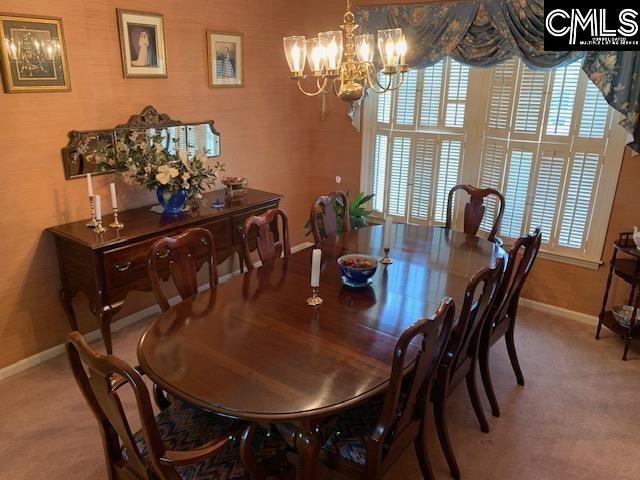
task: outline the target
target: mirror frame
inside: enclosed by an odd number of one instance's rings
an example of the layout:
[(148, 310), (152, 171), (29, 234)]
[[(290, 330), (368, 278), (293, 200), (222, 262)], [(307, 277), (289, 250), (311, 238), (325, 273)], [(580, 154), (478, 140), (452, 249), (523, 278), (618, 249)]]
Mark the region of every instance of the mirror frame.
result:
[(213, 120), (209, 120), (198, 122), (189, 122), (187, 123), (171, 119), (169, 115), (163, 113), (159, 113), (153, 106), (147, 105), (140, 114), (132, 115), (126, 123), (118, 125), (112, 129), (101, 129), (80, 131), (76, 130), (69, 132), (69, 142), (62, 150), (63, 163), (65, 174), (65, 179), (69, 179), (84, 178), (87, 173), (94, 175), (99, 175), (117, 173), (116, 169), (76, 174), (72, 174), (70, 166), (72, 162), (72, 155), (77, 149), (86, 136), (91, 135), (110, 135), (112, 143), (115, 147), (116, 141), (116, 134), (123, 131), (136, 130), (143, 130), (151, 128), (163, 128), (181, 126), (209, 125), (214, 135), (217, 135), (219, 139), (219, 149), (218, 154), (208, 158), (220, 156), (222, 152), (221, 135), (216, 129)]

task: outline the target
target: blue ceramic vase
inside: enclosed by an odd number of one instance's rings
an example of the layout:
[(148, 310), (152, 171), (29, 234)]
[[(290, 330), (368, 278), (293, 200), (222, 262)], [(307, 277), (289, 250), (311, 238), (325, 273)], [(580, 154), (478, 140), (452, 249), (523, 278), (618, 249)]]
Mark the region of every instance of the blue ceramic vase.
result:
[(187, 195), (187, 191), (183, 189), (178, 190), (171, 193), (170, 197), (166, 198), (164, 194), (164, 186), (159, 186), (156, 190), (157, 200), (158, 198), (159, 203), (164, 209), (164, 214), (179, 214), (183, 212), (183, 208)]

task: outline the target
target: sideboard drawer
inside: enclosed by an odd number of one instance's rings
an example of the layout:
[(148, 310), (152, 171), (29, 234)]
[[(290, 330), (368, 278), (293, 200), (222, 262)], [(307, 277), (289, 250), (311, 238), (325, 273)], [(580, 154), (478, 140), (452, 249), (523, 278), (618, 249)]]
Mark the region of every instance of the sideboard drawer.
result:
[[(158, 238), (153, 239), (119, 248), (105, 252), (104, 259), (105, 274), (107, 285), (110, 288), (130, 283), (142, 277), (148, 277), (147, 260), (147, 256), (151, 247)], [(160, 264), (161, 268), (166, 268), (164, 265)], [(168, 264), (168, 258), (164, 262)]]
[[(147, 258), (152, 246), (161, 236), (152, 239), (105, 252), (104, 261), (107, 284), (109, 288), (131, 283), (142, 278), (148, 277)], [(216, 251), (227, 251), (232, 245), (231, 219), (223, 219), (204, 224), (201, 226), (213, 234)], [(207, 244), (196, 245), (193, 256), (199, 259), (206, 257), (208, 250)], [(168, 269), (169, 255), (159, 259), (157, 264), (159, 272)], [(181, 231), (170, 232), (172, 236), (179, 235)]]

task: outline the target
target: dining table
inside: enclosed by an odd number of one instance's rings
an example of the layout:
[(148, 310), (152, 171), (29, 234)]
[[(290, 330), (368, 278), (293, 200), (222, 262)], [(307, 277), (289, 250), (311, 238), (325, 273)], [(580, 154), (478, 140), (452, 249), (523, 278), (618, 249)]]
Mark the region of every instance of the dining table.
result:
[(312, 249), (308, 248), (276, 261), (273, 266), (254, 269), (178, 303), (154, 319), (139, 341), (138, 355), (141, 366), (151, 380), (168, 393), (208, 411), (248, 421), (292, 426), (295, 430), (294, 445), (298, 457), (296, 475), (298, 479), (311, 480), (317, 478), (317, 462), (324, 439), (321, 425), (340, 413), (384, 392), (390, 378), (392, 360), (397, 340), (404, 330), (418, 320), (433, 315), (444, 297), (452, 297), (457, 307), (461, 306), (469, 279), (480, 269), (494, 267), (498, 258), (506, 254), (501, 247), (483, 238), (443, 228), (394, 223), (390, 238), (390, 265), (379, 264), (368, 288), (353, 288), (343, 285), (337, 258), (348, 253), (368, 254), (379, 258), (383, 256), (383, 225), (357, 229), (322, 241), (318, 247), (322, 250), (321, 273), (318, 294), (324, 301), (318, 307), (309, 306)]

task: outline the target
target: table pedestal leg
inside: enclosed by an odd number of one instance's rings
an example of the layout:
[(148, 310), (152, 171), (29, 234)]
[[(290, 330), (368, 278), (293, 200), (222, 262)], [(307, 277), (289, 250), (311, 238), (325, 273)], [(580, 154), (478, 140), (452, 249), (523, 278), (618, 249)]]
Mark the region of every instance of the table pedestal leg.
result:
[(309, 425), (304, 425), (301, 429), (296, 438), (296, 449), (299, 455), (299, 461), (296, 478), (298, 480), (317, 480), (317, 464), (319, 452), (321, 445), (320, 433)]

